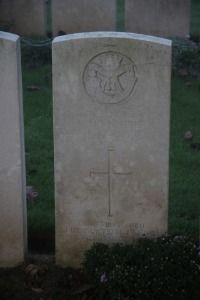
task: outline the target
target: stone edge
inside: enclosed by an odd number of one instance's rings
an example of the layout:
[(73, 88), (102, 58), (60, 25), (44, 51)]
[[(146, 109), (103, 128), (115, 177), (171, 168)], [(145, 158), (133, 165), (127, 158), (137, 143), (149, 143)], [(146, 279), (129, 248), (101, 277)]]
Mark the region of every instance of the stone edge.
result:
[(15, 34), (2, 31), (0, 31), (0, 38), (3, 39), (9, 40), (12, 41), (17, 41), (19, 37), (19, 36)]
[(169, 39), (161, 38), (153, 36), (146, 35), (133, 33), (121, 32), (88, 32), (84, 33), (78, 33), (61, 36), (54, 38), (53, 43), (62, 42), (70, 40), (82, 39), (99, 38), (121, 38), (145, 41), (145, 42), (149, 42), (170, 46), (172, 45), (172, 41)]

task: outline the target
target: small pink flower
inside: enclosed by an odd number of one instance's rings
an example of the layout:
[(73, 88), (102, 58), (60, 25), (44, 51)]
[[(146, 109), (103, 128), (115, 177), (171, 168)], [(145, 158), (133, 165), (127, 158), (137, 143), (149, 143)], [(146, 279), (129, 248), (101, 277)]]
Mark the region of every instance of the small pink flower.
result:
[(105, 273), (101, 276), (100, 280), (102, 284), (103, 283), (107, 282), (107, 277)]

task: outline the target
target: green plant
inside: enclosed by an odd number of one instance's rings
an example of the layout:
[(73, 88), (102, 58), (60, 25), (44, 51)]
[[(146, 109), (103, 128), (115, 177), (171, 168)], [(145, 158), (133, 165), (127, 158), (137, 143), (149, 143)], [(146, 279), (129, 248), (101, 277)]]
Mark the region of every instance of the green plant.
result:
[[(23, 66), (23, 97), (25, 140), (26, 166), (26, 184), (34, 187), (38, 193), (38, 197), (34, 203), (28, 203), (28, 227), (29, 247), (33, 244), (42, 249), (44, 249), (46, 243), (48, 247), (49, 241), (51, 241), (51, 245), (54, 245), (55, 226), (54, 213), (54, 196), (53, 143), (52, 97), (51, 82), (51, 75), (52, 69), (50, 65), (33, 68)], [(33, 90), (29, 89), (30, 86), (35, 86), (39, 89)], [(50, 250), (54, 251), (52, 246)]]
[(188, 72), (188, 73), (196, 70), (200, 71), (200, 46), (189, 40), (179, 39), (175, 39), (177, 40), (173, 40), (173, 51), (172, 56), (173, 68), (176, 69), (181, 68), (185, 68)]
[[(168, 299), (199, 299), (200, 291), (200, 259), (196, 245), (189, 238), (180, 236), (163, 236), (154, 240), (146, 238), (140, 239), (136, 245), (130, 245), (116, 244), (110, 247), (103, 244), (94, 244), (91, 249), (85, 252), (85, 257), (82, 264), (83, 270), (91, 283), (98, 286), (98, 290), (102, 288), (106, 297), (101, 299), (143, 299), (147, 300)], [(105, 281), (102, 283), (102, 276), (104, 276)]]
[(36, 67), (47, 64), (50, 64), (52, 59), (51, 43), (51, 39), (37, 37), (35, 36), (28, 36), (30, 37), (21, 38), (21, 45), (22, 63), (27, 65), (29, 67)]

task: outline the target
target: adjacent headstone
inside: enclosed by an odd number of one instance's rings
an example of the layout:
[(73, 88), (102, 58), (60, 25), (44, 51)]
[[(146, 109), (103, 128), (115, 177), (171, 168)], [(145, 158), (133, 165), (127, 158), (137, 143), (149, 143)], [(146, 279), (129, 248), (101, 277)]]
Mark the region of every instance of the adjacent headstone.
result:
[(191, 0), (129, 0), (125, 0), (125, 31), (151, 35), (163, 37), (180, 37), (184, 38), (189, 35), (190, 23), (190, 8)]
[(26, 231), (26, 202), (25, 179), (25, 165), (24, 152), (23, 129), (22, 91), (21, 76), (20, 53), (19, 37), (13, 34), (0, 32), (0, 141), (1, 145), (0, 150), (0, 267), (12, 267), (23, 262), (26, 249), (27, 234)]
[(60, 35), (64, 33), (75, 33), (82, 32), (115, 30), (116, 26), (116, 0), (79, 0), (52, 0), (52, 20), (53, 36)]
[(95, 242), (111, 243), (116, 242), (132, 242), (144, 234), (148, 236), (156, 236), (167, 232), (168, 200), (168, 169), (169, 135), (170, 80), (171, 66), (171, 41), (163, 39), (134, 34), (122, 33), (100, 33), (77, 34), (54, 38), (53, 47), (54, 132), (55, 150), (56, 217), (56, 260), (58, 265), (78, 267), (83, 256), (84, 250), (89, 248)]
[(14, 33), (21, 35), (29, 35), (33, 34), (43, 36), (46, 34), (45, 21), (45, 0), (14, 0), (16, 1), (8, 0), (0, 0), (0, 30), (8, 31)]

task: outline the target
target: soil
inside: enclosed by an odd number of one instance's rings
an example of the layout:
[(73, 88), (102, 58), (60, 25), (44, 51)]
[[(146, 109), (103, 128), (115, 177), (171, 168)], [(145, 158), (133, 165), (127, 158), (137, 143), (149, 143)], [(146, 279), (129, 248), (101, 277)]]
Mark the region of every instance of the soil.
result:
[(65, 269), (56, 267), (55, 262), (55, 255), (37, 254), (29, 253), (26, 260), (24, 264), (14, 268), (0, 269), (0, 300), (23, 300), (21, 299), (29, 300), (58, 300), (83, 299), (80, 294), (75, 296), (74, 292), (80, 285), (84, 284), (84, 278), (80, 270), (74, 270), (70, 268)]

